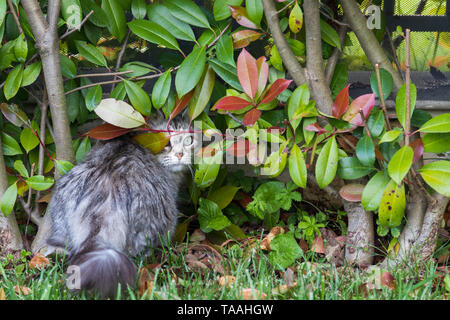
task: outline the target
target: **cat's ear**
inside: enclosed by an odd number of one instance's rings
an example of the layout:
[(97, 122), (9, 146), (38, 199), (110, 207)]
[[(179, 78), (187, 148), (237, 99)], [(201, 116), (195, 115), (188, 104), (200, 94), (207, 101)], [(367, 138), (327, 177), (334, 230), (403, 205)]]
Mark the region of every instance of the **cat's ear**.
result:
[(157, 109), (156, 112), (153, 113), (148, 117), (147, 122), (150, 127), (155, 129), (160, 127), (164, 125), (167, 121), (166, 121), (164, 113), (161, 110)]

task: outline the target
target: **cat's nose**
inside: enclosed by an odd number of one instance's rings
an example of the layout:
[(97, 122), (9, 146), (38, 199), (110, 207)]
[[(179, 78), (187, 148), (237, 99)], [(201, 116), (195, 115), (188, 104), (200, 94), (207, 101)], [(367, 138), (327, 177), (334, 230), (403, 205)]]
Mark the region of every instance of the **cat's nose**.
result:
[(183, 155), (183, 153), (181, 152), (177, 152), (179, 153), (176, 153), (177, 158), (180, 160), (182, 159)]

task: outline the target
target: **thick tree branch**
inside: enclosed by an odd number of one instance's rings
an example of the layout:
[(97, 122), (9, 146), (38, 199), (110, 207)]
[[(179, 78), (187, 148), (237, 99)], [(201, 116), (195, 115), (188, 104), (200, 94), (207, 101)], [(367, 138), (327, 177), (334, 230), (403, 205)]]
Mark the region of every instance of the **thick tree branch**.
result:
[(355, 33), (366, 55), (373, 66), (378, 63), (383, 68), (390, 72), (393, 78), (396, 91), (403, 85), (403, 81), (399, 73), (395, 70), (372, 31), (367, 28), (366, 19), (355, 0), (341, 0), (341, 3), (345, 16), (352, 29)]
[(306, 82), (305, 71), (301, 66), (289, 46), (281, 30), (281, 29), (276, 9), (273, 0), (262, 0), (266, 19), (271, 33), (274, 40), (275, 44), (287, 70), (298, 87)]
[(316, 103), (317, 108), (322, 112), (326, 114), (331, 114), (333, 105), (333, 101), (331, 96), (331, 92), (325, 79), (323, 65), (320, 20), (319, 5), (318, 1), (312, 0), (310, 1), (305, 1), (303, 5), (304, 11), (304, 16), (306, 32), (306, 58), (307, 68), (306, 73), (309, 80), (311, 94)]

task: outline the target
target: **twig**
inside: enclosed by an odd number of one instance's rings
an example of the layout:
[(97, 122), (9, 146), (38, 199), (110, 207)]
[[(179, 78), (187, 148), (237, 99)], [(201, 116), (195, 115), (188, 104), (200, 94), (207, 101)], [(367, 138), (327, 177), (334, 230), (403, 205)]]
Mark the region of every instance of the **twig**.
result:
[(324, 10), (320, 10), (320, 13), (330, 20), (338, 25), (345, 27), (350, 27), (350, 25), (348, 23), (344, 22), (342, 22), (334, 18), (327, 14)]
[(14, 20), (18, 28), (20, 33), (23, 34), (24, 34), (23, 30), (20, 24), (20, 22), (18, 18), (17, 13), (16, 13), (13, 5), (11, 1), (12, 0), (7, 0), (8, 5), (12, 15), (13, 15)]
[(80, 31), (82, 26), (89, 18), (94, 12), (95, 11), (91, 10), (80, 23), (78, 26), (70, 30), (67, 30), (60, 38), (60, 40), (62, 40), (67, 37), (71, 34), (76, 31)]
[(224, 113), (227, 115), (235, 121), (239, 123), (240, 125), (245, 126), (243, 122), (244, 121), (242, 121), (236, 117), (231, 113), (229, 112)]
[(391, 128), (388, 115), (384, 97), (384, 94), (382, 90), (381, 76), (380, 75), (379, 64), (375, 64), (375, 68), (377, 81), (378, 86), (379, 96), (383, 113), (385, 118), (386, 126), (388, 130), (391, 130)]
[(85, 77), (91, 77), (116, 76), (127, 74), (133, 72), (133, 70), (125, 70), (127, 71), (116, 72), (98, 73), (86, 74), (82, 74), (78, 75), (71, 79), (73, 79)]
[[(115, 70), (118, 71), (121, 65), (121, 64), (128, 42), (131, 31), (129, 29), (123, 41), (121, 49), (118, 55), (116, 63)], [(111, 91), (111, 93), (114, 89), (116, 84), (112, 84)], [(118, 79), (117, 78), (116, 74), (114, 77), (114, 80)]]
[(402, 79), (403, 79), (403, 76), (401, 72), (401, 66), (399, 62), (395, 47), (390, 30), (389, 30), (387, 26), (385, 29), (388, 37), (389, 39), (389, 44), (391, 48), (393, 58), (398, 72)]
[(405, 71), (406, 85), (406, 112), (405, 133), (404, 137), (405, 139), (405, 145), (409, 145), (410, 125), (411, 106), (410, 91), (410, 85), (411, 81), (410, 72), (410, 29), (406, 29), (406, 34), (405, 32), (406, 37), (405, 42), (406, 45), (405, 50), (406, 57), (405, 58), (405, 65), (406, 73)]
[(215, 45), (215, 44), (225, 32), (230, 26), (232, 22), (230, 22), (219, 34), (214, 40), (214, 41), (209, 44), (206, 49), (208, 49), (214, 45)]
[(372, 137), (369, 129), (365, 119), (364, 114), (362, 109), (360, 109), (359, 112), (360, 115), (362, 120), (363, 125), (366, 131), (368, 137), (372, 140)]
[(282, 12), (295, 2), (297, 0), (293, 0), (290, 2), (285, 6), (279, 10), (275, 12), (278, 14)]

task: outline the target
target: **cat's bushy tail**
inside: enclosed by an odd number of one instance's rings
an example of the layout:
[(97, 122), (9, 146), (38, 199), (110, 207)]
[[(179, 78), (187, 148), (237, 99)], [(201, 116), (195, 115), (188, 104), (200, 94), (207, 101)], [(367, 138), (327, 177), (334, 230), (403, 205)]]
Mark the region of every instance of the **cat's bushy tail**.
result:
[(96, 241), (87, 246), (73, 257), (70, 262), (72, 270), (76, 271), (70, 277), (80, 276), (80, 279), (74, 279), (70, 288), (74, 291), (78, 291), (84, 289), (98, 293), (103, 297), (114, 297), (117, 291), (118, 284), (120, 283), (122, 288), (126, 288), (127, 285), (134, 286), (136, 280), (137, 268), (133, 262), (129, 259), (127, 255), (106, 244)]

